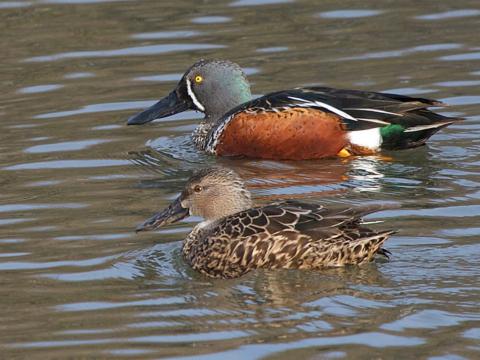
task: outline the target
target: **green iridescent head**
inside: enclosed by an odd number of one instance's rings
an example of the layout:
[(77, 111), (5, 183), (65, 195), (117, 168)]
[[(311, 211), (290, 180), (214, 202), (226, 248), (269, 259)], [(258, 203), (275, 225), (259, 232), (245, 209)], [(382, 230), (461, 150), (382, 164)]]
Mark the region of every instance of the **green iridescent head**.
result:
[(188, 110), (197, 110), (205, 113), (207, 119), (214, 120), (218, 118), (231, 109), (245, 102), (251, 100), (251, 95), (250, 86), (246, 77), (240, 66), (232, 62), (224, 60), (200, 60), (187, 70), (173, 91), (166, 97), (144, 111), (131, 117), (128, 121), (128, 125), (135, 125), (147, 123), (155, 119), (164, 117)]

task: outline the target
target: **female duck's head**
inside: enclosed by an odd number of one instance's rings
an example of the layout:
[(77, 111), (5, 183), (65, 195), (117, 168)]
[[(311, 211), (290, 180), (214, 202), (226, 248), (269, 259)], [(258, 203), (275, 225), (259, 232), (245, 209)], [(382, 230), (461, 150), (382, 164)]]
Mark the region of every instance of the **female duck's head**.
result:
[(208, 120), (215, 120), (231, 109), (247, 101), (251, 100), (250, 86), (242, 69), (236, 64), (232, 62), (223, 60), (200, 60), (188, 69), (179, 82), (174, 90), (167, 96), (149, 108), (129, 118), (128, 125), (137, 125), (142, 124), (188, 110), (197, 110), (203, 112)]
[(221, 218), (250, 208), (252, 204), (250, 193), (245, 187), (243, 180), (232, 170), (219, 167), (211, 167), (196, 172), (188, 181), (179, 197), (164, 210), (156, 214), (139, 226), (137, 227), (137, 231), (144, 231), (153, 230), (157, 228), (180, 220), (190, 215), (199, 216), (208, 221), (213, 221)]

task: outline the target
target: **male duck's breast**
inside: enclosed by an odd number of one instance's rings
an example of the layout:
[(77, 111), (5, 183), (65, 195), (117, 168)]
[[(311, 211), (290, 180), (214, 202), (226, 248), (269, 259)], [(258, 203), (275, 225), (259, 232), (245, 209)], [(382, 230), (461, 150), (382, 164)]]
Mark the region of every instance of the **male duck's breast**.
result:
[(293, 160), (312, 159), (335, 156), (347, 143), (344, 127), (339, 116), (315, 109), (294, 108), (255, 113), (241, 112), (235, 115), (225, 127), (219, 137), (215, 147), (215, 153), (220, 156), (244, 156), (256, 158), (277, 159), (289, 159)]

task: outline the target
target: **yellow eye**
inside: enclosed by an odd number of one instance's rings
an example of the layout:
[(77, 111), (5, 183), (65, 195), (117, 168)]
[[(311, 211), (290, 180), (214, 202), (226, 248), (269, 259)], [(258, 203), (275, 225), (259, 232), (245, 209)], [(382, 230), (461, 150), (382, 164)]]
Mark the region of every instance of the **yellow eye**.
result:
[(203, 77), (199, 75), (195, 76), (195, 81), (198, 85), (199, 84), (203, 81)]

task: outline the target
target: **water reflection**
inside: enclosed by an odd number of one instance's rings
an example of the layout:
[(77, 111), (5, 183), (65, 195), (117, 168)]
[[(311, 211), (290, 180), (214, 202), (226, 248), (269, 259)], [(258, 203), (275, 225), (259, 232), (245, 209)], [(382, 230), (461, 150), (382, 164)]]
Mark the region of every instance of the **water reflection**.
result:
[[(385, 156), (353, 157), (348, 159), (325, 159), (321, 161), (286, 161), (280, 162), (264, 160), (216, 158), (198, 152), (194, 147), (188, 134), (177, 137), (157, 138), (154, 143), (157, 150), (149, 149), (138, 152), (130, 152), (132, 162), (149, 172), (162, 174), (168, 177), (163, 181), (167, 181), (171, 176), (184, 178), (186, 174), (210, 164), (216, 164), (232, 168), (244, 178), (248, 186), (254, 190), (258, 190), (261, 195), (262, 200), (284, 198), (306, 198), (315, 195), (333, 195), (347, 188), (353, 188), (357, 191), (381, 191), (384, 176), (381, 172), (387, 170), (388, 164), (396, 161), (392, 158)], [(153, 142), (147, 142), (148, 147), (152, 146)]]
[(339, 19), (360, 18), (369, 17), (379, 15), (384, 11), (372, 10), (338, 10), (336, 11), (331, 11), (319, 13), (318, 16), (322, 18), (329, 19)]
[(60, 89), (65, 85), (57, 84), (47, 84), (45, 85), (39, 85), (26, 87), (18, 90), (19, 93), (24, 94), (40, 93), (49, 92)]
[(231, 3), (230, 6), (234, 7), (241, 6), (258, 6), (263, 5), (280, 4), (289, 3), (295, 1), (293, 0), (236, 0)]
[(80, 51), (61, 53), (51, 55), (30, 57), (24, 60), (26, 62), (48, 62), (68, 59), (91, 58), (99, 58), (125, 56), (157, 55), (173, 52), (188, 51), (198, 50), (217, 49), (225, 47), (221, 45), (209, 44), (160, 44), (156, 45), (150, 45), (108, 50), (86, 51)]
[(420, 15), (416, 17), (416, 19), (423, 20), (428, 20), (432, 21), (466, 17), (480, 16), (480, 10), (476, 9), (462, 9), (460, 10), (455, 10), (438, 13), (429, 14), (425, 15)]
[[(470, 0), (436, 3), (414, 1), (353, 3), (271, 0), (232, 0), (227, 2), (62, 0), (0, 2), (1, 88), (0, 243), (0, 304), (3, 311), (0, 343), (3, 358), (161, 358), (373, 358), (420, 358), (478, 358), (479, 236), (479, 82), (478, 48), (471, 30), (477, 27), (479, 12)], [(239, 159), (216, 159), (194, 150), (190, 136), (200, 116), (191, 111), (134, 131), (123, 124), (131, 111), (144, 108), (165, 94), (188, 66), (201, 57), (228, 58), (244, 66), (258, 94), (321, 82), (327, 86), (387, 91), (409, 95), (432, 94), (451, 105), (447, 113), (467, 118), (433, 137), (427, 147), (369, 157), (293, 163)], [(257, 202), (296, 197), (311, 201), (358, 205), (368, 203), (398, 203), (402, 208), (373, 214), (367, 221), (385, 221), (381, 226), (400, 230), (385, 246), (393, 253), (390, 261), (373, 263), (361, 268), (330, 269), (322, 272), (257, 271), (232, 281), (215, 281), (198, 276), (181, 259), (181, 241), (199, 219), (192, 219), (145, 236), (135, 236), (134, 226), (176, 196), (193, 170), (217, 163), (234, 169), (244, 177)]]
[[(448, 50), (462, 48), (462, 44), (440, 43), (438, 44), (432, 44), (416, 46), (408, 48), (396, 50), (392, 50), (379, 52), (370, 52), (366, 54), (354, 56), (346, 57), (338, 59), (342, 61), (351, 60), (383, 59), (411, 55), (416, 53), (437, 51)], [(446, 60), (449, 58), (445, 56)]]

